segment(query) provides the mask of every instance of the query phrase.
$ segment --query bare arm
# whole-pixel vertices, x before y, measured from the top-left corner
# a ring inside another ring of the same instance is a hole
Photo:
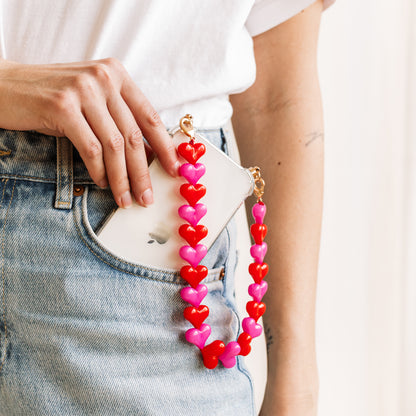
[[[315,347],[315,301],[322,212],[324,140],[321,102],[316,63],[316,51],[322,3],[318,1],[303,12],[284,23],[254,38],[254,46],[257,65],[257,76],[255,84],[245,92],[230,97],[234,109],[233,124],[241,155],[242,162],[244,166],[259,165],[266,182],[266,192],[264,200],[268,207],[265,221],[268,225],[269,231],[267,238],[269,249],[266,259],[270,266],[268,278],[269,290],[265,299],[267,310],[264,320],[268,349],[268,380],[261,415],[298,416],[317,415],[318,380]]]

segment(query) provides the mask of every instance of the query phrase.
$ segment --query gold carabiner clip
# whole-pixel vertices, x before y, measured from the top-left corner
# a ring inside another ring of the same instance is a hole
[[[253,177],[254,181],[254,191],[253,191],[257,198],[258,202],[262,201],[262,197],[264,194],[265,182],[263,178],[261,176],[261,172],[259,167],[255,166],[256,167],[250,167],[249,170]]]
[[[191,114],[186,114],[185,116],[180,119],[180,127],[183,133],[185,134],[193,140],[195,139],[195,133],[193,125],[193,118]]]

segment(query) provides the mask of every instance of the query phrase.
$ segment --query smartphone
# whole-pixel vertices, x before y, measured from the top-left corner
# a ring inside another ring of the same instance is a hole
[[[179,248],[188,243],[179,235],[178,230],[181,225],[187,222],[178,215],[178,210],[181,205],[188,204],[179,191],[180,186],[187,181],[182,177],[173,178],[165,171],[156,157],[148,167],[153,189],[154,203],[147,207],[143,207],[135,203],[129,209],[119,208],[109,217],[101,228],[96,233],[102,244],[110,251],[116,255],[130,262],[137,263],[156,268],[178,270],[187,263],[179,256]],[[208,227],[208,235],[199,242],[209,249],[231,218],[247,197],[253,193],[254,187],[254,179],[249,170],[242,167],[207,140],[200,134],[196,133],[196,142],[201,142],[205,144],[206,152],[197,162],[205,164],[206,172],[197,182],[206,185],[206,194],[198,203],[206,204],[207,212],[198,223]],[[179,129],[171,135],[176,146],[190,139]],[[186,163],[185,159],[180,156],[181,162]]]

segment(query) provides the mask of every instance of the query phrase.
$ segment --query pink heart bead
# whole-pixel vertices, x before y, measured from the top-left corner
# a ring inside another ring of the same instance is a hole
[[[194,165],[190,163],[186,163],[182,164],[179,170],[180,175],[184,177],[187,181],[193,185],[195,185],[198,181],[205,173],[206,170],[205,165],[201,163],[197,163]]]
[[[200,328],[201,329],[192,328],[186,331],[185,336],[187,341],[195,345],[200,349],[204,347],[207,340],[211,333],[211,327],[207,324],[202,324]]]
[[[249,295],[253,297],[253,299],[257,302],[261,302],[262,299],[268,288],[268,286],[267,282],[263,280],[260,284],[254,283],[249,286],[248,291]]]
[[[205,205],[206,204],[198,203],[194,207],[185,204],[180,207],[179,206],[178,212],[180,217],[185,220],[189,222],[189,224],[195,227],[203,216],[207,213],[207,209]]]
[[[196,288],[188,287],[183,288],[180,293],[183,300],[191,304],[192,306],[197,307],[201,304],[202,300],[204,299],[208,292],[207,286],[203,284],[199,284]]]
[[[250,249],[250,253],[254,260],[258,263],[262,263],[265,256],[267,252],[267,243],[263,242],[262,243],[261,245],[256,244],[252,245]]]
[[[257,337],[261,334],[262,330],[262,326],[261,325],[256,323],[254,319],[250,317],[247,317],[243,319],[242,323],[243,331],[247,333],[253,338]]]
[[[263,204],[259,203],[255,203],[252,209],[252,214],[257,224],[263,224],[263,220],[266,212],[266,206],[263,202]]]
[[[231,368],[235,366],[236,362],[236,356],[240,353],[241,349],[240,345],[235,341],[230,341],[226,346],[223,354],[221,354],[218,358],[226,368]]]
[[[206,246],[202,244],[197,244],[194,248],[190,246],[186,245],[181,247],[179,251],[181,258],[188,262],[192,267],[196,267],[199,264],[203,257],[205,257],[207,250]]]

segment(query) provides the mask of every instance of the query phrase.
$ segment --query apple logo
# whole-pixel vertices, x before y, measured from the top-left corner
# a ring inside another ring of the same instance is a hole
[[[156,226],[153,231],[149,232],[148,234],[150,238],[147,243],[152,245],[155,241],[159,244],[165,244],[169,239],[171,235],[171,234],[168,229],[167,225],[162,222],[158,222]]]

